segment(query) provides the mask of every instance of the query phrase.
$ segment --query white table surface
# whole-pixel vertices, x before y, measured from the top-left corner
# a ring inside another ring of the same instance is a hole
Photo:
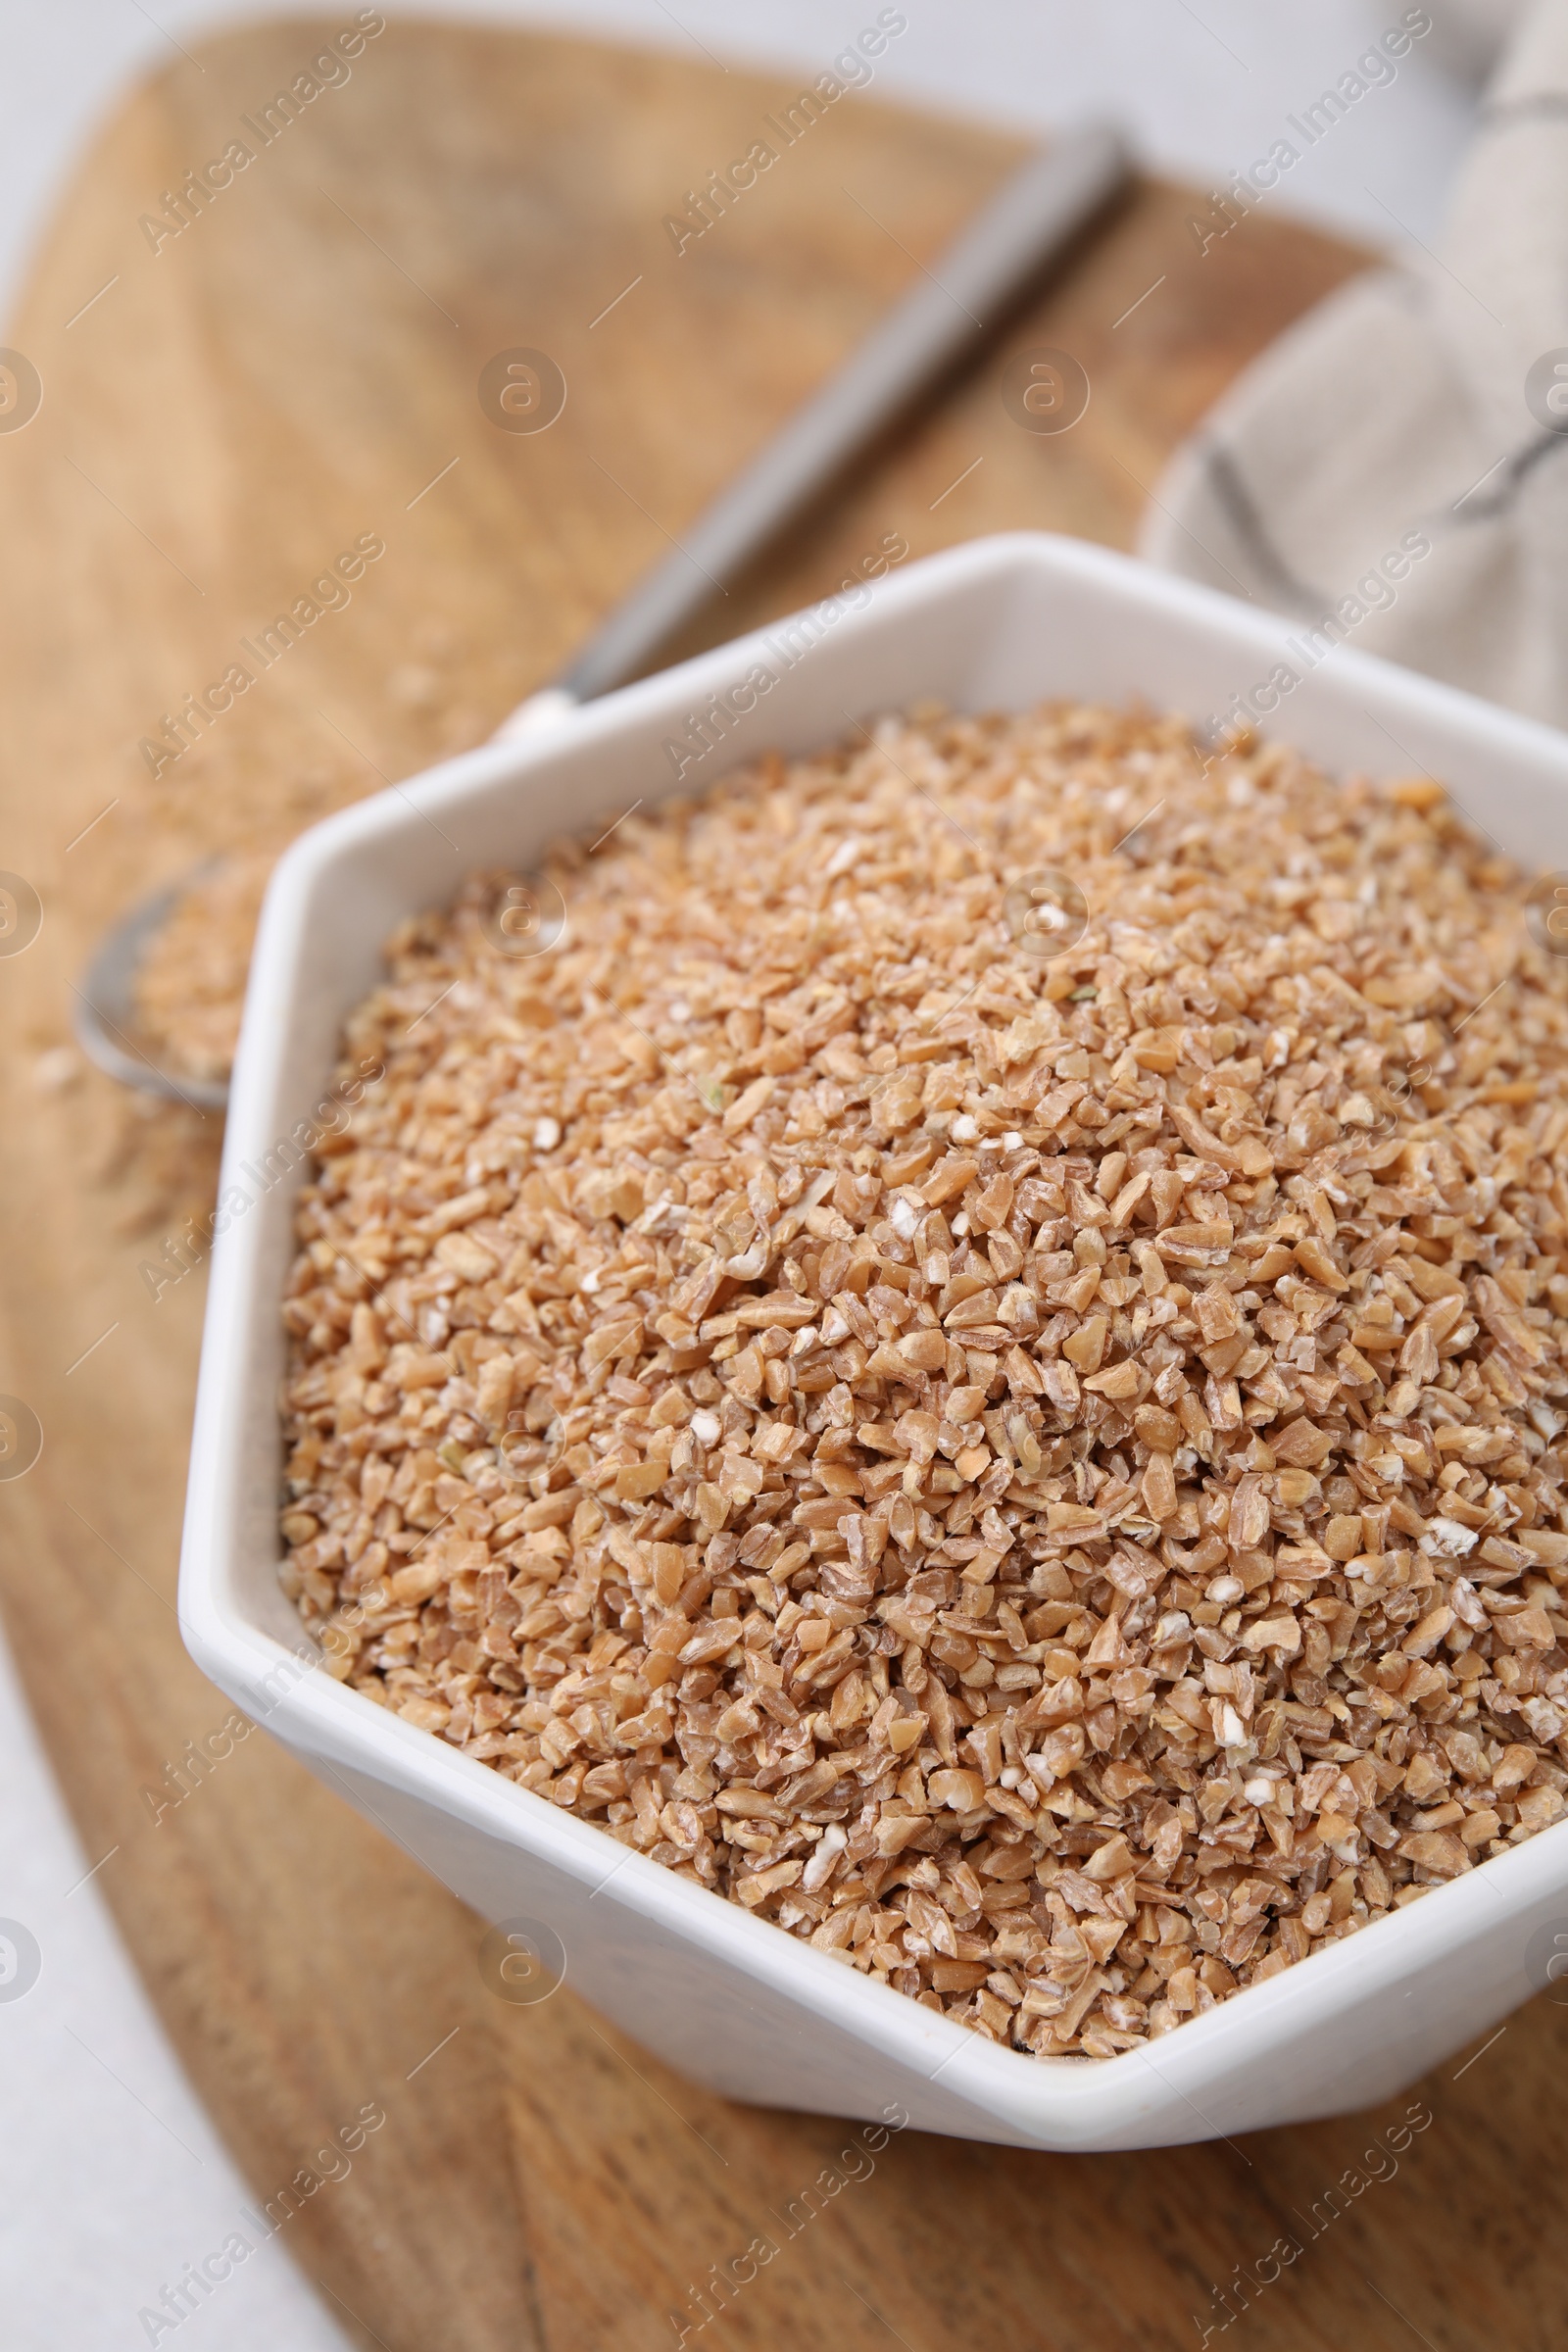
[[[138,2316],[184,2268],[220,2245],[250,2198],[193,2094],[122,1949],[65,1813],[6,1656],[0,1648],[0,1920],[22,1921],[42,1953],[38,1981],[16,1998],[0,1941],[0,2310],[7,2352],[98,2352],[176,2339],[180,2352],[326,2352],[346,2339],[277,2241],[258,2252],[175,2330],[151,2329]],[[1155,167],[1208,184],[1247,163],[1404,11],[1396,0],[904,0],[908,26],[880,61],[881,91],[1014,126],[1048,128],[1093,110],[1116,117]],[[183,0],[0,0],[0,319],[13,304],[36,238],[81,149],[132,80],[222,25],[299,9]],[[1277,193],[1279,207],[1393,247],[1406,234],[1431,241],[1475,111],[1472,94],[1447,71],[1433,37],[1307,156]],[[790,72],[818,71],[877,11],[871,0],[600,0],[548,10],[423,0],[420,15],[534,22]]]
[[[192,2352],[330,2352],[345,2340],[277,2239],[265,2244],[241,2209],[255,2203],[186,2081],[113,1925],[38,1743],[8,1655],[0,1645],[0,2340],[9,2352],[106,2352],[155,2341]],[[257,2248],[176,2328],[143,2322],[187,2267],[214,2255],[236,2230]]]

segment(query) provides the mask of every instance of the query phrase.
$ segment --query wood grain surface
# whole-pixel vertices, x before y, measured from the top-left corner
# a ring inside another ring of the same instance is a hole
[[[492,1998],[476,1965],[482,1925],[260,1736],[155,1818],[145,1795],[229,1710],[182,1654],[172,1602],[203,1274],[153,1298],[137,1270],[209,1196],[219,1122],[125,1098],[65,1053],[71,985],[94,937],[129,899],[211,851],[281,841],[311,817],[483,736],[565,653],[945,242],[1017,154],[996,136],[846,95],[703,237],[676,254],[662,220],[800,86],[536,34],[394,24],[265,146],[239,124],[308,69],[333,20],[247,30],[181,62],[112,120],[61,208],[9,338],[39,370],[42,408],[0,439],[0,862],[40,894],[42,934],[0,964],[5,1121],[0,1384],[39,1414],[45,1450],[28,1476],[0,1483],[5,1619],[89,1858],[177,2047],[258,2197],[271,2195],[368,2099],[388,2116],[352,2170],[288,2224],[289,2242],[356,2340],[401,2352],[638,2352],[679,2340],[863,2349],[991,2343],[1075,2352],[1192,2346],[1226,2317],[1212,2291],[1237,2278],[1233,2341],[1295,2352],[1424,2342],[1445,2352],[1562,2342],[1564,2120],[1551,2070],[1568,2056],[1568,2012],[1540,2001],[1479,2057],[1421,2086],[1429,2125],[1389,2154],[1390,2112],[1175,2152],[1076,2160],[900,2135],[872,2158],[846,2125],[731,2107],[671,2076],[564,1991],[532,2008]],[[763,567],[715,598],[690,642],[710,642],[829,590],[891,530],[919,554],[996,527],[1050,526],[1127,546],[1162,459],[1242,365],[1361,257],[1262,215],[1200,257],[1182,191],[1145,184],[938,407],[889,441]],[[152,778],[137,745],[364,532],[387,553],[198,744]],[[1070,350],[1094,387],[1083,422],[1054,438],[1022,432],[1001,398],[1005,362],[1037,343]],[[547,350],[569,386],[560,421],[533,436],[495,430],[475,396],[484,361],[517,345]],[[156,251],[141,218],[237,135],[255,159]],[[778,2249],[701,2329],[703,2284],[760,2236]],[[789,2205],[831,2165],[839,2185],[791,2235]]]

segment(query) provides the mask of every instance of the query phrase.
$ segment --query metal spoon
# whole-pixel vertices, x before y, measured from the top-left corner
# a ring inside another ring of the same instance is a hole
[[[1096,122],[1061,137],[1019,169],[951,247],[829,380],[700,516],[677,547],[610,613],[559,679],[530,697],[496,730],[495,742],[532,736],[632,676],[710,597],[715,580],[737,572],[832,483],[852,459],[956,365],[1126,182],[1128,154],[1115,129]],[[207,1108],[226,1102],[225,1082],[176,1079],[138,1052],[133,1039],[135,971],[144,948],[193,876],[136,905],[103,942],[75,994],[74,1030],[81,1048],[101,1069],[130,1085]]]
[[[227,1103],[227,1080],[175,1076],[157,1064],[136,1042],[135,975],[146,946],[192,884],[214,866],[210,858],[184,876],[137,903],[103,939],[79,983],[74,988],[73,1024],[77,1043],[101,1070],[125,1084],[200,1109],[221,1109]]]

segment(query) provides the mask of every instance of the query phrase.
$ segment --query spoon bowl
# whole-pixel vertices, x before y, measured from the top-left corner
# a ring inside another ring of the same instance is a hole
[[[135,1000],[136,973],[146,949],[193,882],[213,869],[210,860],[134,904],[102,939],[80,982],[74,986],[73,1026],[79,1047],[100,1069],[120,1082],[201,1110],[223,1109],[228,1100],[228,1081],[223,1078],[203,1078],[172,1072],[154,1059],[138,1041],[139,1016]]]

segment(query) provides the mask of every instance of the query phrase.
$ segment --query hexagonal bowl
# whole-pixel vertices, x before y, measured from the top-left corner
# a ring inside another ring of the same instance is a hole
[[[1345,647],[1312,663],[1287,622],[1085,543],[1019,533],[960,546],[602,699],[541,736],[478,749],[336,815],[302,836],[279,863],[263,911],[231,1093],[200,1378],[180,1580],[180,1618],[191,1653],[222,1690],[489,1921],[530,1919],[561,1939],[568,1979],[588,2000],[677,2069],[730,2096],[1012,2144],[1104,2150],[1186,2141],[1365,2106],[1403,2086],[1538,1988],[1529,1957],[1568,1915],[1567,1821],[1157,2039],[1108,2060],[1040,2060],[1000,2047],[644,1857],[331,1679],[277,1583],[282,1291],[314,1111],[330,1084],[343,1017],[380,977],[382,942],[410,912],[445,903],[470,867],[528,864],[562,831],[595,834],[632,803],[694,790],[766,748],[801,754],[840,738],[848,720],[938,696],[958,709],[1020,708],[1049,695],[1145,701],[1203,719],[1244,710],[1334,770],[1430,771],[1524,862],[1568,866],[1568,738]]]

